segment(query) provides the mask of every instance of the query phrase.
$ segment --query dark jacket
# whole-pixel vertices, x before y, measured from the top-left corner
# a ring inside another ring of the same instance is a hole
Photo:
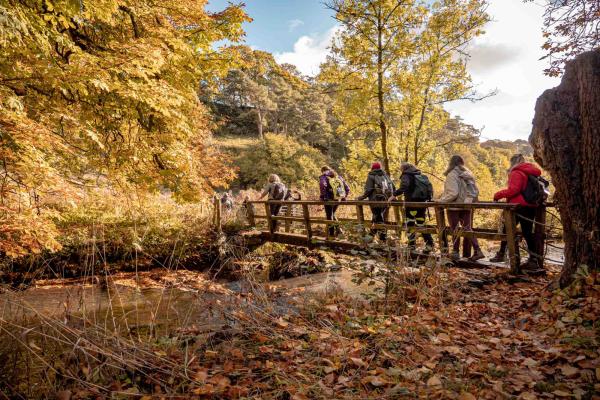
[[[328,179],[333,177],[333,173],[331,171],[327,171],[321,175],[319,180],[320,194],[320,200],[325,201],[334,200],[333,191]],[[340,179],[343,184],[345,192],[345,197],[349,196],[350,190],[348,185],[344,179],[339,175],[336,178]]]
[[[508,203],[514,203],[528,207],[534,207],[536,206],[526,202],[522,194],[527,185],[528,179],[528,175],[541,176],[541,170],[530,163],[521,163],[512,168],[509,173],[508,182],[508,188],[498,191],[494,196],[495,201],[506,198]]]
[[[375,187],[375,176],[386,176],[387,180],[390,185],[393,193],[395,189],[394,185],[392,181],[383,170],[379,169],[375,170],[371,170],[368,175],[365,185],[364,189],[364,193],[358,197],[358,200],[363,200],[367,199],[371,201],[376,201],[375,196],[376,196]]]
[[[404,200],[410,202],[415,200],[411,198],[414,191],[415,181],[415,175],[421,175],[421,171],[414,167],[410,167],[405,171],[403,172],[400,178],[400,186],[398,190],[394,191],[394,196],[404,195]]]

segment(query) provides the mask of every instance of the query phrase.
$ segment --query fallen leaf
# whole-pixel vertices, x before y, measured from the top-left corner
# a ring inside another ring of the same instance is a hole
[[[445,348],[444,346],[444,351],[448,352],[450,354],[456,355],[461,353],[461,351],[459,347],[455,346],[446,346]]]
[[[293,400],[309,400],[309,397],[301,393],[296,393],[290,398]]]
[[[72,395],[72,392],[69,390],[61,390],[63,391],[58,391],[56,394],[56,400],[70,400]]]
[[[362,359],[358,358],[351,357],[350,359],[353,364],[358,367],[367,367],[368,364],[364,361]]]
[[[537,400],[537,396],[533,393],[529,392],[523,392],[525,393],[521,393],[521,395],[517,398],[520,400]]]
[[[441,386],[442,384],[441,380],[440,379],[437,375],[432,375],[427,381],[427,386],[430,387],[437,386]]]
[[[564,365],[560,368],[562,374],[567,377],[572,377],[578,374],[579,373],[579,369],[569,365]]]
[[[561,390],[556,390],[552,392],[555,395],[561,397],[569,397],[573,396],[569,393]]]
[[[380,387],[389,384],[389,382],[380,377],[381,376],[368,376],[362,379],[361,381],[364,385],[368,383],[375,387]]]
[[[532,368],[538,365],[538,362],[530,358],[526,358],[523,362],[523,365],[528,366],[526,367]]]
[[[462,392],[458,397],[457,399],[460,400],[477,400],[477,398],[472,394],[468,392]]]
[[[289,323],[281,318],[283,317],[281,317],[277,319],[276,322],[279,327],[284,328],[288,327]]]

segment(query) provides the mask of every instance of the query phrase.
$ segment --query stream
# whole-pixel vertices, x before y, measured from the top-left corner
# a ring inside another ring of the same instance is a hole
[[[94,282],[90,279],[69,281],[57,283],[51,280],[19,292],[6,290],[0,294],[0,318],[5,321],[24,321],[38,317],[64,319],[73,316],[81,317],[85,321],[108,330],[123,333],[152,333],[158,336],[168,335],[173,329],[193,326],[196,331],[211,331],[226,322],[222,312],[235,309],[250,290],[248,282],[243,281],[223,282],[210,281],[204,274],[187,271],[169,272],[179,283],[147,282],[152,273],[125,274],[115,277],[109,285]],[[353,296],[358,296],[369,288],[356,286],[352,281],[352,272],[347,270],[306,275],[267,283],[264,288],[270,292],[280,293],[275,302],[275,306],[287,308],[286,299],[299,294],[325,292],[332,290],[341,290]]]

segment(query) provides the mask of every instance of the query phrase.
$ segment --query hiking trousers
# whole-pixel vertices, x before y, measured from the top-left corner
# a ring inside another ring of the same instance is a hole
[[[453,252],[458,254],[460,247],[460,238],[456,234],[461,229],[467,232],[472,230],[472,210],[453,210],[449,209],[447,212],[450,228],[452,229],[453,235]],[[465,244],[468,240],[472,245],[477,252],[480,248],[476,237],[472,237],[464,239]],[[457,228],[460,223],[461,228]]]
[[[411,227],[418,226],[424,226],[426,221],[426,208],[405,208],[405,217],[406,225],[408,228],[408,246],[414,248],[415,248],[417,232],[411,231]],[[427,246],[434,247],[434,241],[432,235],[428,233],[421,233],[422,236]]]
[[[270,204],[270,210],[271,216],[277,216],[282,206],[281,204]],[[278,221],[273,220],[271,221],[272,225],[272,228],[274,232],[277,230],[277,223]]]
[[[337,221],[336,215],[335,214],[339,206],[337,205],[324,205],[325,209],[326,219],[332,221]],[[340,231],[339,225],[335,224],[337,225],[328,225],[328,228],[327,226],[329,236],[337,236],[337,235]]]
[[[516,223],[520,226],[523,237],[525,239],[529,256],[534,258],[539,256],[536,246],[536,243],[534,233],[534,223],[536,212],[536,207],[521,207],[517,209],[516,216]],[[502,241],[500,247],[500,253],[504,254],[506,253],[507,241]],[[506,228],[504,224],[503,229],[503,233],[506,233]]]
[[[372,214],[372,224],[385,224],[387,219],[388,207],[378,207],[370,206]],[[377,237],[378,236],[380,240],[385,241],[387,237],[386,229],[371,228],[370,232],[373,237]]]

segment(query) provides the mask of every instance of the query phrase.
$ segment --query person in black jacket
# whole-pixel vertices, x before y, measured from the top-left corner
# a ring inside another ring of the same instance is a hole
[[[392,181],[386,173],[381,169],[381,165],[378,161],[372,164],[371,170],[368,175],[363,194],[356,199],[360,200],[364,200],[368,198],[371,201],[387,201],[393,194],[395,188]],[[372,214],[372,224],[385,224],[389,207],[385,206],[381,207],[377,206],[370,206]],[[381,241],[385,241],[387,236],[385,229],[372,228],[371,233],[374,237],[378,236]]]
[[[403,195],[406,202],[418,202],[431,201],[433,194],[432,189],[425,192],[415,190],[416,186],[415,177],[422,175],[421,171],[412,164],[408,163],[402,163],[401,168],[400,186],[398,190],[394,191],[394,196],[389,200],[395,200],[397,196]],[[405,207],[405,219],[407,227],[409,227],[408,244],[411,250],[415,248],[416,240],[416,233],[411,231],[410,227],[425,225],[426,217],[426,208],[415,208]],[[427,233],[422,234],[426,244],[426,252],[428,253],[433,250],[434,244],[433,237]]]

